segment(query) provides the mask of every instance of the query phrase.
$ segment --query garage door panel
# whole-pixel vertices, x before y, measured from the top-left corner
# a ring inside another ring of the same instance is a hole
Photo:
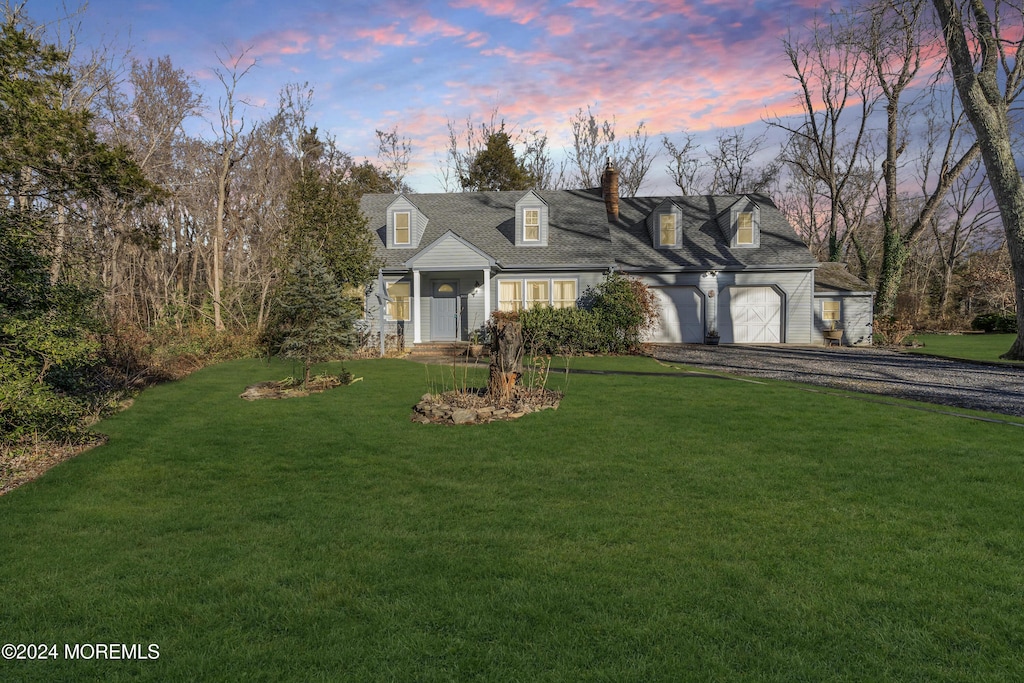
[[[703,298],[697,287],[681,286],[671,287],[651,287],[650,291],[654,294],[659,313],[659,322],[649,334],[650,341],[662,343],[702,343],[704,334],[703,315]]]
[[[729,291],[729,311],[731,316],[733,337],[730,341],[734,343],[781,343],[782,302],[779,293],[770,287],[731,287]]]

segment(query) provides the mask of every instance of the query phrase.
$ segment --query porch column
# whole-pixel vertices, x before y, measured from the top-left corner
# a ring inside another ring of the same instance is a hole
[[[420,270],[413,270],[413,302],[412,306],[413,328],[414,343],[418,344],[422,342],[421,331],[420,297],[421,295]]]
[[[484,305],[484,319],[485,323],[489,319],[491,311],[490,294],[490,269],[486,267],[483,271],[483,291],[484,297],[483,301]]]

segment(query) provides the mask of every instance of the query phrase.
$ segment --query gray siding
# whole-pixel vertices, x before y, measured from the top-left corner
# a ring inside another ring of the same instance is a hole
[[[784,272],[755,272],[719,273],[717,280],[720,292],[730,286],[745,287],[765,286],[772,287],[780,294],[782,300],[781,343],[808,344],[812,339],[811,320],[808,314],[813,298],[813,278],[812,271],[786,271]],[[717,317],[724,322],[728,320],[730,315],[728,296],[718,295]],[[728,339],[722,330],[723,342]]]
[[[490,266],[487,258],[480,253],[459,240],[453,235],[449,234],[441,239],[428,250],[420,253],[411,264],[416,270],[451,271],[457,271],[471,269],[480,269],[482,279],[482,270]]]
[[[822,318],[822,301],[839,301],[841,305],[839,326],[843,331],[842,344],[856,346],[871,345],[873,338],[873,294],[863,293],[836,291],[817,291],[813,298],[813,342],[824,343],[823,331],[830,326]]]

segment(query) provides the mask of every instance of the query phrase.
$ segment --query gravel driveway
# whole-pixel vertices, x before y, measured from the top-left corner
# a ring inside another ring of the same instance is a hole
[[[752,346],[658,345],[652,353],[656,359],[748,376],[787,380],[831,387],[1024,417],[1024,368],[969,363],[872,348],[778,347]]]

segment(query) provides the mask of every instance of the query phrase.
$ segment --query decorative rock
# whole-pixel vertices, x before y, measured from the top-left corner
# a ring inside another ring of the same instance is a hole
[[[562,395],[555,392],[546,392],[542,390],[525,391],[510,404],[500,408],[496,405],[487,401],[488,395],[483,390],[475,390],[471,392],[451,392],[441,395],[425,394],[413,408],[412,421],[423,424],[477,424],[495,421],[516,419],[537,411],[556,408]]]

